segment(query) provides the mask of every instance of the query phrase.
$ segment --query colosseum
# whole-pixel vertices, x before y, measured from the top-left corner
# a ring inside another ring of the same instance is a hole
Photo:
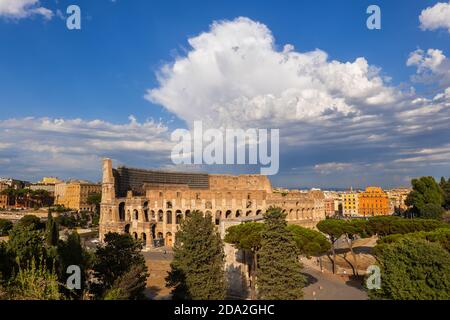
[[[143,241],[145,247],[150,248],[156,246],[173,246],[176,233],[182,219],[190,214],[195,209],[211,215],[213,221],[223,236],[227,227],[241,222],[262,220],[262,215],[269,207],[280,207],[287,215],[288,223],[296,224],[313,229],[317,222],[325,218],[324,197],[321,191],[301,191],[277,192],[273,190],[270,181],[266,176],[256,175],[241,175],[237,176],[197,173],[168,172],[120,167],[113,170],[111,159],[103,159],[102,195],[100,225],[100,241],[109,232],[129,233],[135,238]]]

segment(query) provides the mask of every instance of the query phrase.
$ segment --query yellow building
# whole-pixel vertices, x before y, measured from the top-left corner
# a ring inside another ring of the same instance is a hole
[[[390,209],[389,198],[387,193],[379,187],[367,187],[365,191],[359,194],[359,214],[365,216],[373,216],[388,215],[392,213]]]
[[[95,205],[88,204],[88,199],[89,195],[94,194],[101,194],[102,188],[101,184],[95,184],[87,182],[81,181],[73,181],[68,183],[60,184],[56,184],[55,200],[56,204],[60,204],[67,208],[73,209],[79,211],[92,211],[95,209]]]
[[[0,208],[5,209],[8,207],[8,196],[6,195],[0,194]]]
[[[345,216],[354,216],[358,215],[358,201],[359,203],[358,195],[357,193],[351,190],[348,192],[342,193],[341,196],[342,210],[342,214]]]
[[[51,185],[55,185],[61,183],[62,183],[62,181],[55,177],[43,177],[41,181],[38,182],[38,184]]]

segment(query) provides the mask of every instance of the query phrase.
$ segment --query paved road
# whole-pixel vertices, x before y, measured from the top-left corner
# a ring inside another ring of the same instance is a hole
[[[304,299],[307,300],[367,300],[368,298],[367,294],[361,287],[361,286],[353,282],[346,282],[338,276],[326,273],[322,273],[319,271],[305,265],[302,272],[307,276],[309,283],[304,289]]]
[[[333,275],[327,272],[323,273],[316,269],[304,263],[303,272],[309,282],[304,289],[304,300],[368,300],[367,293],[358,285],[354,283],[348,283],[339,276]],[[164,279],[169,269],[169,264],[173,257],[173,253],[170,249],[166,248],[166,253],[164,253],[164,248],[158,248],[143,253],[151,271],[151,275],[148,282],[149,287],[148,290],[149,296],[155,299],[167,299],[169,290],[165,288],[165,283]]]

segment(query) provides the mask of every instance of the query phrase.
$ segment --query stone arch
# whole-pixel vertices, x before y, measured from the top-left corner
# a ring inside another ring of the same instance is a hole
[[[257,216],[261,215],[262,211],[262,209],[261,211],[260,209],[256,211],[256,216]]]
[[[162,232],[158,232],[157,237],[159,239],[163,239],[164,237],[163,233]]]
[[[294,219],[299,220],[300,216],[299,218],[300,212],[299,214],[300,210],[298,208],[296,211],[296,218]]]
[[[288,219],[292,220],[296,219],[295,218],[293,214],[294,210],[292,209],[290,209],[289,212]]]
[[[172,224],[172,212],[173,211],[169,210],[166,213],[166,223],[168,224]]]
[[[166,240],[165,242],[166,246],[173,246],[173,241],[172,234],[171,232],[167,232],[166,235]]]
[[[190,210],[186,210],[185,212],[185,216],[186,218],[190,216],[191,215],[191,211]]]
[[[151,232],[150,236],[151,234],[151,239],[156,239],[156,224],[151,224]]]
[[[141,239],[143,243],[143,246],[146,247],[147,245],[147,238],[146,233],[142,233],[141,235]]]
[[[119,220],[121,221],[125,221],[125,202],[121,202],[119,205],[119,209],[118,207],[119,213]]]
[[[247,218],[249,216],[251,216],[252,212],[252,210],[248,210],[246,213]]]
[[[144,220],[145,222],[149,222],[149,216],[148,201],[145,201],[143,205]]]
[[[227,210],[225,216],[226,219],[231,218],[232,211],[231,210]]]
[[[164,214],[162,210],[159,210],[158,213],[158,222],[163,222],[163,216]]]
[[[127,210],[127,215],[126,219],[127,221],[131,221],[131,217],[130,210]]]
[[[183,218],[183,215],[181,210],[176,210],[176,222],[177,226],[179,223],[180,225]]]
[[[131,232],[129,232],[130,228],[130,224],[126,224],[124,228],[124,232],[128,234]]]
[[[138,235],[137,232],[133,232],[133,237],[136,241],[138,239]]]
[[[152,220],[155,220],[156,219],[155,212],[154,210],[150,210],[150,215]]]
[[[239,209],[237,210],[236,211],[235,217],[237,218],[242,216],[242,210]]]
[[[137,209],[134,209],[133,212],[133,219],[135,220],[139,220],[139,214]]]
[[[217,210],[215,214],[215,225],[219,225],[220,223],[221,218],[222,216],[222,212],[219,210]]]

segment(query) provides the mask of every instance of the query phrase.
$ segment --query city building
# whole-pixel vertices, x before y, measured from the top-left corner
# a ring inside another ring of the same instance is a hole
[[[389,199],[387,193],[379,187],[367,187],[364,191],[359,194],[359,205],[358,207],[359,215],[364,216],[373,216],[388,215],[394,213],[390,210]]]
[[[53,198],[55,191],[55,185],[49,184],[33,183],[28,187],[29,189],[34,191],[39,190],[43,190],[47,191]]]
[[[395,188],[397,189],[392,189],[387,191],[390,203],[390,211],[399,214],[403,213],[408,207],[405,203],[408,194],[413,190],[409,188]]]
[[[55,183],[54,200],[54,204],[58,205],[62,205],[64,199],[66,188],[66,183],[64,182],[56,184]]]
[[[0,194],[0,209],[4,209],[8,208],[8,196],[6,195]]]
[[[113,170],[111,159],[104,159],[100,224],[100,241],[109,232],[130,233],[135,239],[141,239],[146,247],[163,244],[169,246],[173,245],[180,222],[194,210],[198,210],[210,215],[215,224],[223,237],[227,227],[244,221],[261,220],[264,212],[271,207],[280,207],[287,215],[287,222],[314,229],[318,221],[325,219],[324,194],[320,191],[293,191],[285,190],[281,193],[272,191],[271,183],[266,176],[256,175],[242,175],[238,176],[197,173],[186,173],[136,169],[121,167]]]
[[[55,204],[60,205],[78,211],[94,211],[96,205],[89,204],[88,199],[89,195],[94,194],[100,194],[102,191],[102,187],[100,184],[96,184],[86,181],[82,181],[74,180],[66,183],[60,183],[55,186]]]
[[[7,185],[7,188],[17,189],[21,189],[24,188],[30,184],[29,182],[10,178],[1,178],[0,176],[0,185]]]
[[[350,191],[341,193],[340,198],[341,198],[342,208],[342,215],[346,217],[353,216],[358,216],[359,202],[358,193],[354,191],[351,189]]]
[[[38,182],[38,184],[49,185],[55,185],[59,183],[60,183],[64,182],[60,180],[56,177],[43,177],[41,181]]]
[[[9,188],[9,185],[5,183],[2,183],[1,181],[0,186],[0,193],[5,190]]]

